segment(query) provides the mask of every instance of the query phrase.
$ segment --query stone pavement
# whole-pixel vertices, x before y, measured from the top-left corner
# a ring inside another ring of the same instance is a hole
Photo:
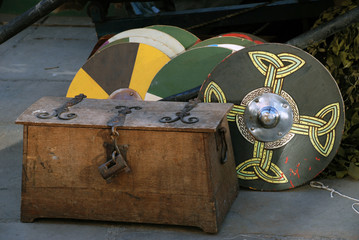
[[[82,240],[103,239],[223,239],[231,240],[278,239],[292,240],[309,239],[342,239],[355,240],[359,239],[359,216],[351,208],[352,201],[336,195],[331,199],[329,191],[314,189],[307,185],[292,190],[279,192],[258,192],[241,189],[218,234],[207,234],[196,228],[172,226],[72,220],[52,219],[40,219],[32,223],[20,223],[20,214],[22,153],[22,126],[14,124],[15,119],[30,105],[43,96],[65,96],[68,87],[76,72],[85,62],[97,40],[96,32],[89,18],[70,18],[50,17],[44,22],[31,26],[0,46],[0,240],[14,240],[23,239],[34,240],[49,239],[53,240],[72,239]],[[323,179],[322,182],[346,195],[359,199],[359,182],[348,178],[338,180]]]

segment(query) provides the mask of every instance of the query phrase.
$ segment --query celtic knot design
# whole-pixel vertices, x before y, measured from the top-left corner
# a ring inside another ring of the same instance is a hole
[[[273,93],[280,94],[283,84],[284,77],[288,76],[302,67],[305,63],[305,61],[297,56],[287,53],[283,53],[276,55],[268,52],[258,51],[248,53],[254,65],[259,71],[261,73],[266,77],[264,85],[266,87],[270,87]],[[268,65],[265,64],[268,63]],[[287,65],[284,64],[287,63]]]
[[[227,120],[230,121],[236,121],[236,116],[240,115],[244,115],[244,114],[246,107],[244,106],[238,105],[234,105],[233,107],[227,115]]]
[[[225,95],[221,88],[214,82],[212,80],[205,90],[204,94],[205,96],[205,101],[208,102],[212,102],[212,98],[214,97],[215,98],[215,102],[222,103],[227,103]]]
[[[227,103],[227,101],[224,93],[220,87],[216,83],[212,81],[208,85],[205,90],[204,95],[204,102],[213,102],[211,101],[222,103]],[[237,113],[243,115],[246,107],[244,106],[238,105],[234,105],[234,106],[227,115],[227,120],[230,121],[235,121]]]
[[[236,167],[237,174],[238,178],[242,179],[249,180],[261,179],[267,182],[274,183],[287,183],[288,181],[284,173],[280,170],[278,166],[271,162],[272,158],[273,151],[264,149],[264,143],[257,141],[254,143],[253,158],[250,159],[243,162]],[[269,172],[273,174],[273,175],[267,173]]]
[[[227,115],[227,121],[236,121],[238,129],[244,138],[254,145],[253,150],[253,157],[239,164],[236,168],[238,178],[245,180],[251,180],[260,179],[267,182],[278,184],[287,183],[288,179],[278,166],[272,162],[273,149],[283,146],[289,142],[295,134],[304,135],[308,136],[314,148],[321,154],[326,157],[330,154],[333,148],[335,140],[335,129],[338,123],[340,116],[340,108],[339,103],[334,103],[324,107],[314,117],[308,116],[301,116],[296,104],[289,94],[282,90],[283,86],[284,78],[295,72],[304,66],[305,61],[299,57],[289,53],[281,53],[277,55],[269,52],[259,51],[248,52],[248,54],[253,64],[260,73],[265,76],[264,82],[264,86],[253,91],[244,97],[240,105],[235,105]],[[249,102],[253,100],[257,93],[270,92],[284,97],[290,104],[293,111],[294,119],[292,127],[289,133],[281,139],[273,142],[262,142],[258,141],[247,131],[243,116]],[[207,86],[204,93],[204,102],[215,102],[226,103],[227,101],[225,94],[218,84],[212,81]],[[327,136],[323,145],[318,138],[323,136]],[[329,121],[323,119],[328,119],[330,115]]]
[[[335,139],[335,128],[338,124],[340,112],[339,103],[335,103],[327,106],[320,110],[314,117],[306,116],[300,116],[300,121],[298,124],[294,123],[290,132],[303,135],[308,135],[312,144],[317,151],[321,154],[326,157],[330,154],[334,145]],[[322,135],[326,135],[326,139],[324,145],[319,141],[319,136],[324,136]],[[330,119],[327,121],[323,120],[324,117],[330,113]]]

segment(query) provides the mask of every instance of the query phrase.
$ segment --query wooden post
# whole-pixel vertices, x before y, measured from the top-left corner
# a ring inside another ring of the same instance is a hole
[[[342,30],[350,25],[354,23],[359,22],[359,7],[357,7],[344,14],[337,17],[326,23],[321,25],[316,28],[302,34],[286,42],[286,43],[297,47],[303,49],[314,43],[327,38],[332,35]]]
[[[63,4],[67,0],[42,0],[33,7],[25,12],[21,15],[14,18],[7,24],[0,28],[0,44],[1,44],[40,19],[50,13],[57,8]]]

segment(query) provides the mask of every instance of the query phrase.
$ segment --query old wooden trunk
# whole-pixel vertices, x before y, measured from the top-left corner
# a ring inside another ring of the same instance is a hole
[[[68,98],[44,97],[27,109],[15,122],[24,126],[23,170],[22,179],[21,222],[31,222],[38,218],[65,218],[98,220],[197,226],[206,232],[215,233],[237,195],[238,190],[233,153],[226,117],[226,113],[230,110],[232,104],[200,103],[189,113],[200,120],[196,123],[188,124],[178,121],[171,123],[162,123],[158,120],[165,116],[172,117],[185,106],[185,103],[105,100],[86,99],[70,108],[70,112],[76,113],[77,117],[71,120],[62,120],[56,117],[48,119],[40,119],[36,115],[41,112],[50,112],[67,102]],[[140,106],[140,110],[132,109],[132,113],[126,114],[118,130],[117,144],[121,147],[128,146],[125,158],[131,171],[122,171],[106,182],[97,168],[110,159],[114,146],[110,128],[107,124],[109,120],[118,115],[117,105]],[[228,130],[223,134],[223,128]]]

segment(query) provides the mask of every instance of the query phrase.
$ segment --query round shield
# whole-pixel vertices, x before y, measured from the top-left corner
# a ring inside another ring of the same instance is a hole
[[[238,45],[244,47],[255,45],[255,43],[249,40],[243,38],[230,36],[228,37],[224,37],[218,36],[220,37],[214,37],[200,42],[191,47],[190,49],[201,47],[214,45],[219,44],[233,44]]]
[[[185,51],[184,46],[176,39],[170,35],[164,32],[155,29],[147,28],[136,28],[138,29],[133,29],[121,32],[117,34],[109,39],[102,45],[100,49],[108,44],[116,41],[121,40],[121,42],[130,42],[141,43],[149,45],[156,48],[164,53],[169,57],[172,58]]]
[[[246,39],[253,42],[257,44],[262,44],[267,42],[263,39],[252,34],[237,32],[232,32],[230,33],[221,34],[220,36],[225,37],[237,37]]]
[[[201,86],[206,79],[208,75],[214,68],[218,64],[226,57],[233,52],[231,49],[219,47],[203,47],[189,50],[179,55],[167,63],[156,75],[153,79],[144,100],[156,101],[197,87]]]
[[[297,48],[283,44],[261,44],[248,47],[231,55],[218,65],[211,73],[202,86],[199,95],[206,102],[227,102],[236,104],[227,116],[229,123],[236,164],[236,170],[240,185],[249,188],[259,190],[281,190],[293,188],[308,182],[324,170],[333,158],[339,146],[344,125],[344,107],[342,98],[338,87],[331,75],[321,63],[309,54]]]
[[[92,50],[88,58],[89,58],[94,55],[105,42],[109,39],[115,35],[111,34],[108,34],[106,35],[105,35],[101,37],[100,38],[95,45]]]
[[[84,93],[89,98],[106,99],[113,92],[121,88],[130,88],[136,91],[143,99],[153,78],[157,73],[170,59],[168,56],[159,50],[149,45],[140,43],[119,43],[104,48],[95,53],[82,67],[77,73],[72,81],[67,93],[66,97],[73,97],[80,93]]]
[[[201,41],[199,38],[190,32],[186,30],[179,27],[166,25],[151,25],[153,26],[144,27],[147,28],[153,29],[161,31],[170,35],[180,42],[186,50],[192,46],[197,43]]]

